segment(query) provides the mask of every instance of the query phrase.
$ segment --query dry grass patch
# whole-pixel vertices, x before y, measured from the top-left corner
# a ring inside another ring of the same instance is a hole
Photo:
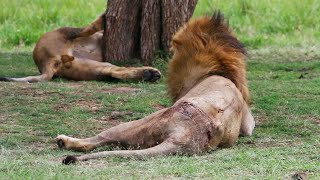
[[[110,88],[100,89],[99,92],[110,93],[117,93],[122,94],[127,93],[131,93],[139,91],[141,89],[130,87],[113,87],[115,88]]]

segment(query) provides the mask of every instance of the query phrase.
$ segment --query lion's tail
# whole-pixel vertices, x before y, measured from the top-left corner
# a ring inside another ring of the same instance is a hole
[[[179,149],[179,147],[171,142],[170,142],[165,141],[160,144],[156,146],[147,149],[137,150],[126,150],[108,151],[98,152],[90,154],[87,154],[79,156],[67,156],[62,162],[63,164],[68,165],[74,163],[78,161],[86,161],[90,159],[96,159],[105,157],[109,157],[113,156],[114,157],[126,157],[130,158],[143,159],[152,157],[168,155],[177,153]]]
[[[18,78],[4,77],[0,77],[0,81],[13,82],[37,82],[49,80],[52,78],[53,74],[52,75],[48,73],[44,74],[43,74],[36,76],[30,76]]]

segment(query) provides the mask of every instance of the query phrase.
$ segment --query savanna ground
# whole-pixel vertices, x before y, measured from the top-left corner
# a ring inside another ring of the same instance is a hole
[[[133,159],[109,158],[88,161],[72,166],[61,166],[62,157],[78,152],[62,151],[55,146],[54,137],[58,134],[65,134],[80,137],[90,136],[107,128],[125,122],[141,118],[157,110],[170,105],[170,100],[166,97],[165,76],[160,82],[155,84],[131,82],[75,82],[58,78],[50,82],[30,84],[22,83],[0,83],[0,179],[141,179],[184,179],[188,178],[223,179],[278,179],[289,178],[297,172],[311,179],[320,179],[320,50],[320,16],[320,0],[260,0],[236,0],[228,2],[220,0],[199,0],[194,16],[199,16],[218,8],[222,10],[239,38],[249,48],[248,69],[248,77],[252,98],[252,109],[257,125],[252,137],[240,138],[234,148],[218,149],[202,155],[162,157],[142,161]],[[62,26],[81,26],[87,24],[105,9],[105,0],[84,1],[58,0],[54,1],[46,0],[0,0],[0,76],[12,76],[16,77],[39,74],[32,60],[31,53],[34,43],[43,32]],[[167,59],[158,57],[153,64],[165,74]]]

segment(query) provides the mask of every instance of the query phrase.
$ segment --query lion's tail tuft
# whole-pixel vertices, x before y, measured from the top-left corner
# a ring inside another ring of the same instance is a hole
[[[6,81],[6,82],[10,81],[10,78],[4,77],[0,77],[0,81]]]
[[[68,156],[61,162],[66,165],[74,164],[78,161],[76,157],[74,156]]]

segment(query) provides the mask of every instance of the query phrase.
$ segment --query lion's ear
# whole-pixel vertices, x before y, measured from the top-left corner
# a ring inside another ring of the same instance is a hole
[[[66,55],[62,55],[61,58],[61,60],[64,64],[70,62],[74,60],[74,57],[72,56]]]

